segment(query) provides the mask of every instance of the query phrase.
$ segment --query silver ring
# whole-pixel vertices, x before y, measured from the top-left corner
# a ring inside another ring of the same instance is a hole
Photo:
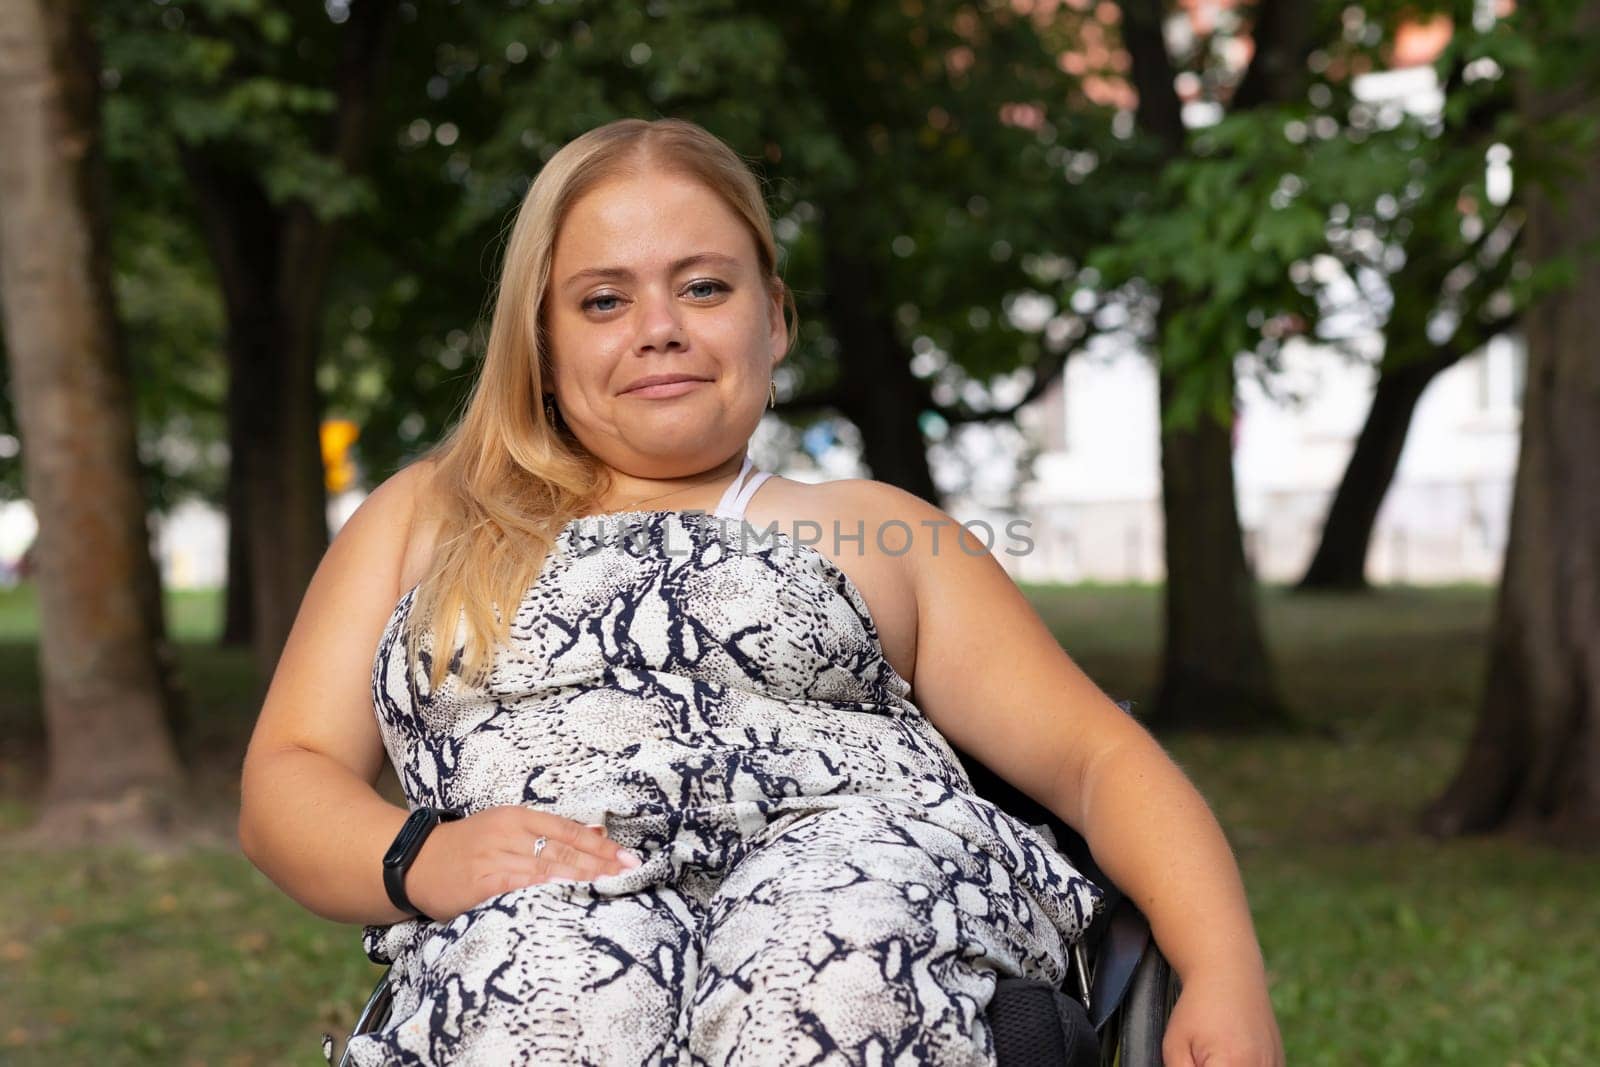
[[[548,842],[546,836],[539,836],[534,843],[533,857],[538,858]]]

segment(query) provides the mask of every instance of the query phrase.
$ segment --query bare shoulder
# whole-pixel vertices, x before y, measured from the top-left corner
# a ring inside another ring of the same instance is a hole
[[[399,566],[431,469],[425,461],[418,461],[399,470],[372,489],[339,530],[329,554],[359,554],[367,557],[370,564],[387,564],[373,569],[389,569],[392,578],[398,574]]]
[[[957,532],[962,530],[962,524],[939,506],[895,485],[878,480],[859,478],[841,480],[814,487],[820,498],[828,501],[830,514],[864,522],[868,536],[877,548],[913,564],[923,554],[931,557],[957,548]],[[982,543],[967,532],[963,543],[972,549]]]
[[[437,524],[431,504],[432,485],[436,464],[432,459],[421,459],[408,464],[377,485],[367,496],[341,529],[338,538],[360,542],[355,548],[367,555],[387,560],[395,598],[413,583],[409,578],[416,569],[419,556],[425,565],[433,543],[431,537],[421,543]]]
[[[941,507],[899,487],[876,480],[854,479],[835,483],[839,512],[863,519],[874,552],[892,557],[898,564],[900,581],[912,592],[920,618],[939,605],[955,586],[988,587],[1003,597],[1016,595],[1015,585],[996,555],[1006,550],[1014,554],[1032,544],[1011,525],[1001,528],[982,521],[962,522]]]
[[[983,521],[963,522],[937,505],[899,487],[878,481],[858,480],[855,491],[863,509],[870,509],[879,523],[895,531],[906,549],[903,555],[918,576],[924,579],[937,569],[941,560],[953,557],[972,559],[990,558],[995,551],[1017,541],[1017,532],[1010,524],[1002,531]]]
[[[817,483],[807,483],[775,475],[770,481],[769,497],[772,511],[782,511],[780,518],[808,518],[820,522],[839,520],[886,520],[898,517],[908,521],[924,519],[931,512],[943,515],[937,508],[911,493],[885,482],[864,478],[839,479]]]
[[[397,520],[409,524],[429,485],[433,471],[433,463],[429,460],[418,460],[399,469],[371,490],[351,517],[365,513],[369,516],[380,511],[389,522]]]
[[[816,549],[837,562],[840,556],[861,557],[872,545],[873,524],[885,507],[879,489],[893,488],[867,479],[844,479],[815,483],[774,476],[765,482],[751,499],[745,514],[754,525],[763,527],[775,525],[782,534]],[[865,546],[857,535],[858,527],[864,527],[867,535]]]
[[[418,583],[426,574],[431,563],[443,520],[442,499],[435,485],[434,476],[437,471],[437,461],[425,458],[408,465],[391,478],[390,482],[398,482],[396,493],[404,493],[409,501],[406,545],[399,568],[398,589],[402,593]]]

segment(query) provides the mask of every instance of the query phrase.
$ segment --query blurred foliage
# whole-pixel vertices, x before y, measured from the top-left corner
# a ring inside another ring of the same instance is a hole
[[[370,171],[354,179],[338,168],[327,143],[345,0],[124,0],[98,9],[118,295],[138,391],[141,453],[158,507],[194,494],[219,504],[226,476],[224,313],[177,149],[183,142],[228,152],[261,177],[271,204],[297,203],[345,224],[325,308],[321,385],[327,415],[361,427],[353,455],[371,485],[440,433],[461,406],[482,350],[485,316],[505,231],[537,167],[573,135],[620,116],[684,116],[728,140],[761,174],[801,316],[801,339],[779,386],[800,399],[836,382],[843,357],[823,315],[823,232],[831,219],[881,282],[883,308],[940,408],[925,427],[1001,408],[999,385],[1022,382],[1103,331],[1137,339],[1183,375],[1174,420],[1220,410],[1236,365],[1273,388],[1284,341],[1299,334],[1339,345],[1324,260],[1365,294],[1367,326],[1383,327],[1389,278],[1419,251],[1468,264],[1437,297],[1439,322],[1471,325],[1505,317],[1571,268],[1495,265],[1483,234],[1515,215],[1490,203],[1484,183],[1486,145],[1504,144],[1516,163],[1516,195],[1593,127],[1595,116],[1561,115],[1534,129],[1507,107],[1507,78],[1527,71],[1557,79],[1593,75],[1595,43],[1563,31],[1572,5],[1545,0],[1491,25],[1474,24],[1472,2],[1316,4],[1307,98],[1235,114],[1187,131],[1188,152],[1170,163],[1088,83],[1117,71],[1065,72],[1060,57],[1094,34],[1115,43],[1117,7],[1061,8],[1047,21],[1016,14],[1009,5],[927,0],[890,4],[719,0],[403,3],[375,105]],[[1435,66],[1443,81],[1461,64],[1440,120],[1355,98],[1351,74],[1383,65],[1400,16],[1434,11],[1453,14],[1458,32]],[[1246,8],[1173,57],[1210,100],[1227,98],[1229,40],[1247,31]],[[1175,293],[1170,330],[1154,338],[1153,293]],[[0,494],[18,494],[18,464],[0,460]],[[0,396],[0,434],[15,431]]]
[[[373,483],[438,434],[460,407],[477,358],[502,234],[539,164],[577,133],[623,115],[678,115],[703,124],[739,149],[763,177],[804,326],[786,392],[823,388],[837,376],[838,345],[822,321],[818,220],[849,209],[849,229],[872,254],[892,316],[908,345],[923,336],[953,412],[985,402],[983,385],[1040,361],[1038,327],[1019,331],[1006,312],[1015,295],[1035,290],[1064,303],[1078,246],[1113,216],[1117,187],[1077,184],[1075,197],[1061,196],[1063,163],[1109,138],[1110,112],[1086,107],[1029,21],[952,2],[913,5],[777,4],[715,0],[640,5],[591,2],[399,5],[400,25],[377,106],[372,172],[357,180],[341,175],[320,138],[333,100],[327,82],[346,5],[239,0],[110,4],[96,25],[105,51],[106,123],[116,201],[119,288],[140,390],[143,453],[160,505],[192,492],[219,502],[225,458],[223,330],[176,147],[182,142],[222,146],[261,176],[273,204],[298,200],[348,223],[328,307],[321,384],[329,416],[353,418],[363,429],[355,453]],[[1036,108],[1030,129],[1002,113],[1019,96]],[[1086,327],[1071,313],[1072,324],[1051,343],[1057,352]]]
[[[1166,418],[1175,426],[1201,416],[1231,419],[1231,378],[1239,369],[1255,375],[1272,394],[1285,341],[1298,335],[1339,347],[1367,330],[1424,328],[1434,345],[1456,338],[1469,349],[1484,339],[1472,330],[1516,316],[1560,270],[1511,261],[1524,190],[1549,164],[1550,141],[1564,142],[1585,119],[1570,115],[1531,125],[1516,111],[1509,84],[1556,33],[1548,23],[1528,25],[1526,9],[1509,19],[1475,22],[1472,2],[1317,4],[1306,99],[1225,114],[1214,124],[1187,130],[1187,153],[1162,167],[1135,208],[1119,220],[1114,240],[1090,259],[1109,285],[1133,284],[1147,295],[1168,285],[1176,300],[1165,333],[1153,342],[1165,366],[1177,372],[1180,384]],[[1432,67],[1446,93],[1441,116],[1420,115],[1400,100],[1366,100],[1354,93],[1354,73],[1385,69],[1402,19],[1452,15],[1455,31]],[[1399,273],[1414,256],[1445,264],[1443,284],[1421,294],[1425,307],[1398,309],[1409,318],[1393,324]],[[1221,80],[1216,65],[1230,35],[1225,28],[1180,58],[1179,69],[1210,87]],[[1552,65],[1557,78],[1600,67],[1595,42],[1567,34]],[[1494,204],[1486,187],[1487,156],[1498,151],[1515,160],[1516,181],[1510,204]],[[1364,294],[1356,309],[1331,298],[1335,284]],[[1360,326],[1329,329],[1327,320],[1354,312]],[[1351,358],[1372,358],[1347,346]]]

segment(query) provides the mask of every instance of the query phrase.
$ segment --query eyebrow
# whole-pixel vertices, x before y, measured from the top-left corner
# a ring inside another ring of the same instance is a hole
[[[632,279],[634,275],[630,270],[620,267],[598,267],[580,270],[569,277],[563,285],[563,289],[570,289],[580,281],[591,280]],[[675,274],[688,267],[703,263],[715,263],[728,268],[736,268],[739,262],[734,257],[712,252],[701,252],[677,260],[670,264],[670,273]]]

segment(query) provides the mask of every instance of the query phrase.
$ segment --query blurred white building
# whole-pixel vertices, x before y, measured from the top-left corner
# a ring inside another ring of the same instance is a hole
[[[1144,356],[1128,351],[1108,358],[1074,357],[1059,383],[1023,413],[1022,424],[1041,449],[1032,480],[1021,492],[1021,513],[1033,523],[1035,548],[1025,556],[1000,559],[1017,578],[1040,581],[1159,581],[1164,575],[1157,392],[1154,368]],[[1507,334],[1438,376],[1421,397],[1395,477],[1376,522],[1368,563],[1368,574],[1376,582],[1418,583],[1497,580],[1509,519],[1510,496],[1517,458],[1525,354],[1517,337]],[[1324,518],[1370,404],[1376,372],[1325,349],[1302,345],[1285,349],[1286,371],[1299,381],[1308,400],[1296,408],[1268,397],[1251,378],[1240,381],[1234,460],[1237,502],[1248,555],[1259,578],[1268,581],[1297,581],[1315,550]]]
[[[194,589],[221,588],[226,582],[227,548],[227,519],[223,512],[199,501],[191,500],[181,503],[166,516],[152,515],[149,522],[153,550],[165,589]],[[37,522],[29,501],[21,500],[0,503],[0,588],[16,584],[21,557],[37,533]],[[364,492],[348,491],[330,497],[327,514],[331,532],[337,530],[365,497]]]

